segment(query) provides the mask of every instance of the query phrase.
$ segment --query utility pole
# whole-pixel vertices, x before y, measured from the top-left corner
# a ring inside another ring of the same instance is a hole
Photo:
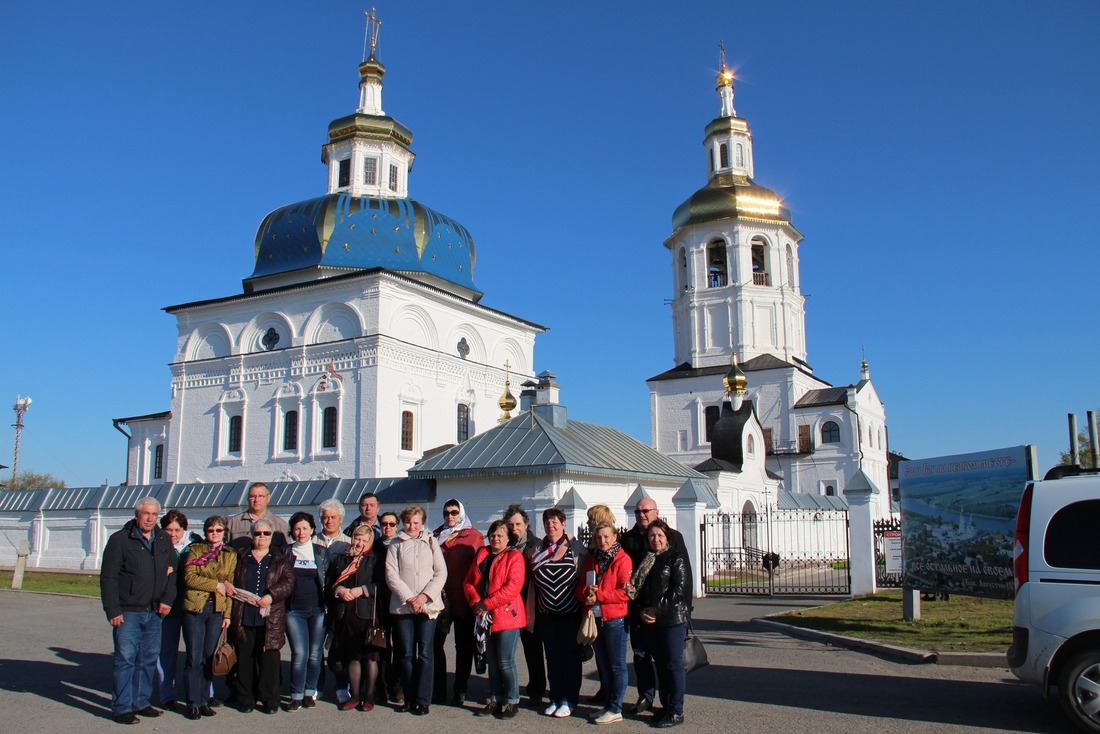
[[[13,409],[16,414],[16,422],[12,426],[15,430],[14,449],[14,453],[12,469],[12,476],[10,486],[14,488],[17,477],[21,443],[21,433],[24,427],[23,418],[33,400],[29,397],[17,396]]]

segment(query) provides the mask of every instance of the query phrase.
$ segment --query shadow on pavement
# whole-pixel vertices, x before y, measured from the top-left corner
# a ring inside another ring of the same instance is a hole
[[[57,657],[57,662],[28,660],[0,659],[0,689],[17,693],[28,693],[61,703],[97,716],[110,716],[112,659],[110,655],[95,653],[87,653],[60,647],[49,647],[49,651]]]

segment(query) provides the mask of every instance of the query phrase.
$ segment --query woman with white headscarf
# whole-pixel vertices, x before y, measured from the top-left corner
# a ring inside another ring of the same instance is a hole
[[[447,568],[447,582],[444,588],[447,609],[437,621],[434,642],[434,698],[436,703],[450,703],[456,706],[463,705],[473,662],[474,648],[474,626],[475,616],[467,603],[463,589],[464,579],[479,550],[485,546],[484,536],[472,524],[461,502],[453,498],[445,502],[443,510],[444,523],[432,532],[440,546]],[[453,696],[447,700],[445,642],[453,625],[456,659]]]

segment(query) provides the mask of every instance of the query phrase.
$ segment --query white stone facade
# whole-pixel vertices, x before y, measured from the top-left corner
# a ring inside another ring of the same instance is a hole
[[[281,290],[168,308],[177,317],[178,347],[172,369],[172,400],[164,481],[181,482],[402,476],[427,449],[458,442],[460,412],[464,413],[467,436],[494,425],[501,412],[496,402],[504,391],[505,363],[518,381],[532,376],[534,338],[543,328],[405,277],[382,271],[322,280]],[[288,413],[296,413],[297,440],[288,440]],[[325,409],[336,409],[335,436],[330,423],[326,440]],[[139,466],[131,465],[131,476],[144,478]],[[233,425],[240,418],[239,436]]]

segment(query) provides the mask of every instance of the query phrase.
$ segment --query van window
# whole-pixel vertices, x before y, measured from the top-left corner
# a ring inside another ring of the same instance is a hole
[[[1093,569],[1100,570],[1100,545],[1097,541],[1097,529],[1100,525],[1100,500],[1091,500],[1073,503],[1062,508],[1051,518],[1044,541],[1044,559],[1048,565],[1058,568]]]

